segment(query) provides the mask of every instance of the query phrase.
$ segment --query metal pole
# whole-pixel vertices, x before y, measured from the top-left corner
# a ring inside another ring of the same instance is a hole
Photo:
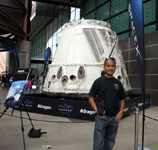
[[[135,137],[134,142],[134,150],[138,150],[138,139],[139,125],[139,108],[136,107],[135,116],[135,134],[134,139]]]
[[[143,91],[143,95],[142,93],[143,97],[143,119],[142,122],[143,120],[142,125],[142,150],[144,150],[144,130],[145,116],[145,88]],[[145,83],[144,82],[144,84],[145,84]]]

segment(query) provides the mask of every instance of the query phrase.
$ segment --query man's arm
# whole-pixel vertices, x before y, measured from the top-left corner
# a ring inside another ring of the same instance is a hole
[[[96,113],[97,113],[97,107],[93,97],[91,96],[89,96],[89,102],[92,108],[93,108]]]
[[[97,114],[97,107],[93,97],[91,96],[89,96],[89,102],[91,106],[94,110]],[[98,115],[99,119],[103,119],[107,120],[106,116],[105,115],[101,116]]]
[[[121,106],[120,110],[117,115],[115,119],[118,123],[121,119],[123,115],[123,112],[125,104],[125,100],[121,100]]]

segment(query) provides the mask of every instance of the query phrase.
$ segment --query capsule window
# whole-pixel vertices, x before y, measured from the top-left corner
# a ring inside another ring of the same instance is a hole
[[[57,73],[57,78],[60,79],[62,75],[62,71],[63,73],[61,65]]]
[[[78,72],[78,77],[79,79],[83,79],[85,76],[85,70],[83,66],[80,66]]]
[[[74,81],[76,78],[76,76],[75,75],[71,75],[70,78],[70,80]]]
[[[63,86],[65,86],[66,85],[68,81],[68,77],[65,75],[64,75],[61,80]]]
[[[57,75],[53,75],[52,78],[52,80],[55,80],[56,76]]]
[[[116,78],[119,80],[121,80],[121,76],[120,75]]]

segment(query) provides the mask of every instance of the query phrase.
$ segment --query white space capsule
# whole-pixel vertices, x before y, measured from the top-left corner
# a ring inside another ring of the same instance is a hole
[[[115,78],[119,79],[122,83],[126,92],[131,91],[131,87],[129,81],[124,63],[121,50],[119,46],[117,37],[115,32],[110,29],[110,24],[103,21],[95,20],[87,20],[82,19],[77,21],[73,21],[65,24],[65,28],[60,34],[58,39],[56,52],[54,58],[52,62],[49,66],[49,69],[45,81],[43,89],[44,93],[49,93],[82,94],[88,94],[91,87],[95,79],[101,76],[103,69],[103,65],[105,58],[109,56],[116,58],[116,71],[114,75]]]

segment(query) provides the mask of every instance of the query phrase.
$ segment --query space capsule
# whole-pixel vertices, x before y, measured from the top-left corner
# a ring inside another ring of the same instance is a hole
[[[122,83],[126,92],[132,91],[130,84],[123,59],[117,36],[115,32],[111,30],[111,27],[109,23],[100,20],[80,19],[82,20],[73,21],[66,23],[64,30],[60,32],[57,43],[56,51],[52,63],[49,65],[47,75],[44,84],[43,88],[43,92],[49,94],[53,93],[70,94],[88,94],[91,87],[95,79],[101,76],[103,72],[103,64],[106,57],[110,56],[116,58],[116,70],[114,76],[115,78],[119,79]]]

